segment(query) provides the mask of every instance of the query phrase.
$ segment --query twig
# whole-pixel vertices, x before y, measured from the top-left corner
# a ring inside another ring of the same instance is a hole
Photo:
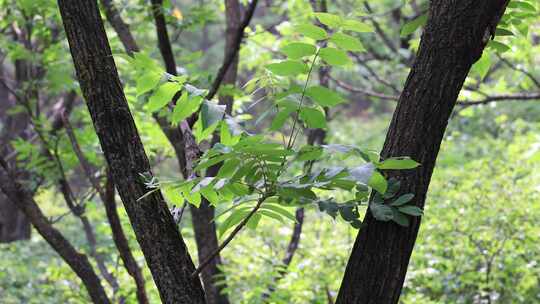
[[[212,253],[204,260],[200,263],[196,270],[192,273],[191,277],[196,277],[223,249],[227,246],[242,229],[247,223],[250,219],[259,209],[266,199],[272,195],[268,194],[262,196],[258,201],[254,208],[250,212],[235,228],[216,250]]]
[[[363,89],[358,88],[344,82],[329,75],[328,77],[333,81],[337,84],[336,85],[350,92],[363,94],[367,96],[374,97],[382,99],[391,100],[395,100],[396,102],[399,98],[399,96],[395,95],[388,95]]]
[[[456,104],[462,107],[466,107],[480,105],[484,105],[495,102],[512,101],[536,100],[540,100],[540,93],[517,93],[515,94],[507,94],[487,96],[487,97],[481,100],[469,101],[460,101]]]
[[[213,98],[219,89],[225,75],[230,66],[233,62],[239,51],[242,41],[244,34],[245,29],[249,24],[252,18],[256,8],[258,0],[252,0],[239,27],[238,27],[233,47],[226,57],[224,59],[223,63],[218,72],[211,87],[209,92],[205,98],[209,100]]]
[[[540,81],[529,72],[528,71],[518,67],[506,59],[501,56],[502,55],[497,54],[497,57],[505,64],[512,69],[520,72],[527,76],[539,89],[540,87]]]

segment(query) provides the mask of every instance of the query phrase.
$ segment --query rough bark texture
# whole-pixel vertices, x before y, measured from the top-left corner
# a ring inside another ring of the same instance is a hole
[[[100,16],[96,1],[58,0],[59,6],[78,78],[99,139],[118,191],[126,209],[137,238],[160,294],[163,303],[205,303],[204,294],[199,280],[189,277],[194,270],[194,266],[183,240],[160,192],[155,192],[138,201],[148,190],[141,179],[141,174],[151,174],[148,160],[126,101]]]
[[[148,304],[149,302],[146,294],[145,281],[141,270],[137,262],[133,256],[127,239],[124,234],[119,216],[117,210],[116,204],[114,183],[112,181],[112,175],[108,173],[108,181],[105,190],[103,201],[105,207],[106,213],[112,232],[114,241],[126,269],[129,274],[135,281],[137,299],[139,304]]]
[[[449,117],[457,99],[460,90],[472,64],[480,57],[485,45],[504,11],[508,0],[433,0],[430,7],[428,23],[423,34],[417,57],[405,85],[391,123],[382,152],[381,157],[386,158],[392,156],[409,156],[422,164],[418,169],[396,172],[390,172],[389,176],[394,176],[401,180],[401,193],[415,193],[414,203],[419,207],[423,207],[428,187],[439,149]],[[411,218],[410,226],[405,228],[391,222],[376,221],[368,210],[353,248],[336,303],[348,304],[357,303],[397,303],[420,224],[420,218]]]
[[[192,216],[192,220],[198,251],[199,261],[203,261],[219,247],[216,231],[216,225],[213,219],[215,215],[214,207],[204,198],[199,208],[190,204],[190,209]],[[233,55],[233,60],[224,76],[222,83],[224,85],[235,85],[237,76],[238,62],[238,52],[235,52],[235,43],[241,21],[239,0],[225,0],[226,16],[226,37],[224,53],[224,60]],[[219,268],[222,263],[219,253],[203,270],[201,274],[202,279],[205,289],[208,304],[225,304],[229,303],[227,296],[223,292],[224,285],[217,285],[216,282],[223,279],[223,273]],[[232,96],[219,95],[219,104],[226,106],[226,113],[230,115],[232,112],[233,100]],[[208,169],[206,176],[215,176],[219,170],[220,166],[216,165]],[[212,140],[212,144],[218,143],[219,138],[215,134]]]
[[[31,222],[38,232],[53,248],[72,269],[82,281],[94,303],[110,303],[108,298],[98,277],[94,271],[87,257],[83,254],[79,253],[59,231],[54,228],[43,214],[34,200],[31,193],[24,189],[21,184],[16,181],[16,177],[12,173],[8,171],[7,163],[2,159],[0,159],[0,189],[17,208],[22,211]]]

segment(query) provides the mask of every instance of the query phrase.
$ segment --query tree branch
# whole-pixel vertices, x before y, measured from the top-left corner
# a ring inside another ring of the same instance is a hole
[[[16,181],[15,175],[11,173],[6,161],[0,156],[0,189],[10,200],[14,204],[25,214],[32,224],[49,245],[54,249],[78,276],[82,281],[94,303],[103,303],[108,304],[110,301],[99,279],[85,254],[79,253],[63,235],[50,224],[32,197],[28,190],[24,189],[22,185]]]
[[[397,101],[399,98],[399,96],[392,95],[388,95],[371,91],[354,87],[334,77],[330,76],[328,77],[338,86],[350,92],[355,93],[359,93],[367,96],[374,97],[382,99],[391,100]]]
[[[192,277],[196,277],[212,260],[215,256],[221,252],[234,238],[242,229],[248,222],[253,215],[258,211],[262,204],[270,195],[266,195],[259,198],[254,208],[250,212],[235,228],[217,249],[212,253],[204,260],[200,263],[196,270],[192,273]]]
[[[228,54],[224,59],[222,65],[219,70],[213,82],[209,92],[205,98],[209,100],[213,98],[217,92],[229,68],[233,62],[239,51],[242,41],[244,34],[245,29],[249,24],[252,18],[256,8],[258,0],[252,0],[247,9],[244,17],[240,25],[237,30],[235,38],[234,43]]]
[[[458,101],[457,104],[462,107],[466,107],[480,105],[484,105],[495,102],[508,102],[515,101],[540,100],[540,93],[516,93],[514,94],[505,94],[488,96],[483,99],[479,100],[467,101]]]
[[[113,240],[126,269],[129,275],[134,279],[136,286],[138,303],[143,304],[149,303],[145,290],[144,279],[141,271],[133,256],[119,218],[116,207],[114,184],[109,170],[107,170],[107,181],[105,190],[102,188],[98,180],[93,173],[92,168],[88,160],[84,155],[74,133],[68,118],[65,114],[62,116],[65,129],[74,151],[84,172],[86,177],[99,196],[105,207],[106,213],[112,232]]]

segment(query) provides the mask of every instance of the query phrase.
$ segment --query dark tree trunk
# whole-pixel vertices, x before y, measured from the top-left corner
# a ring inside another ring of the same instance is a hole
[[[190,204],[190,209],[192,216],[192,220],[198,251],[199,261],[203,261],[214,252],[216,251],[219,245],[216,232],[216,225],[214,221],[215,212],[214,208],[205,198],[198,209]],[[224,85],[235,85],[237,76],[238,62],[238,54],[233,54],[237,35],[241,20],[240,4],[238,0],[225,0],[226,16],[226,27],[224,56],[225,60],[230,56],[235,56],[224,77],[222,83]],[[225,304],[229,303],[227,296],[223,292],[224,285],[218,285],[215,283],[219,280],[224,281],[223,273],[219,268],[222,263],[219,253],[201,272],[202,279],[205,289],[208,304]],[[233,100],[232,96],[224,95],[219,95],[219,104],[226,106],[226,113],[230,115],[232,112]],[[207,176],[215,176],[219,170],[220,166],[216,165],[208,169]],[[214,134],[212,144],[218,143],[218,136]]]
[[[29,122],[28,117],[22,113],[10,115],[7,113],[10,108],[17,103],[9,93],[8,88],[4,87],[4,84],[0,83],[0,118],[1,122],[0,127],[0,155],[8,155],[14,152],[9,142],[13,139],[19,136],[25,137],[23,133]],[[31,228],[30,223],[22,211],[17,208],[4,196],[0,195],[0,243],[12,242],[19,240],[29,239],[31,235]],[[30,76],[26,72],[21,79],[16,79],[17,84],[27,81]],[[6,76],[0,64],[0,77],[5,78]],[[14,163],[14,161],[8,160],[9,163]],[[18,63],[17,67],[22,66]]]
[[[456,102],[460,90],[472,64],[479,59],[485,46],[507,5],[508,0],[459,0],[455,1],[433,0],[430,7],[428,23],[423,34],[417,57],[405,85],[391,123],[381,155],[382,159],[392,156],[409,156],[421,163],[420,167],[414,170],[391,172],[387,176],[393,176],[401,180],[400,193],[415,193],[414,204],[423,208],[428,187],[439,149],[451,112]],[[374,303],[381,304],[398,302],[408,265],[420,224],[420,218],[411,218],[410,226],[405,228],[391,222],[376,221],[368,210],[353,248],[346,270],[336,303],[346,304],[359,303]]]
[[[58,2],[75,67],[83,93],[105,156],[120,196],[124,204],[137,238],[160,294],[163,303],[204,303],[204,293],[198,278],[192,278],[191,274],[195,269],[186,247],[162,196],[159,190],[138,201],[148,190],[141,179],[141,174],[151,174],[148,160],[126,101],[100,16],[96,1],[59,0]]]
[[[0,157],[0,190],[5,194],[12,204],[22,211],[31,222],[38,232],[72,269],[82,281],[94,303],[105,304],[110,303],[108,298],[99,279],[86,256],[78,252],[60,232],[54,228],[43,214],[34,200],[31,193],[22,187],[22,185],[16,181],[16,176],[9,172],[7,163]]]

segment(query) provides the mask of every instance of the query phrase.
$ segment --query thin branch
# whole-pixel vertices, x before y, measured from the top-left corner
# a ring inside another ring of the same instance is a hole
[[[69,241],[56,229],[52,226],[44,215],[32,196],[21,184],[16,181],[16,177],[9,169],[6,161],[0,157],[0,166],[4,169],[0,171],[0,189],[10,200],[14,204],[25,214],[39,233],[45,240],[62,258],[78,276],[81,279],[94,303],[111,303],[108,298],[99,278],[96,274],[89,261],[87,256],[77,251]]]
[[[458,101],[457,104],[462,107],[466,107],[480,105],[484,105],[495,102],[504,102],[521,101],[525,101],[529,100],[532,101],[536,100],[540,100],[540,93],[517,93],[513,94],[505,94],[488,96],[482,100],[466,101]]]
[[[374,97],[387,100],[392,100],[397,101],[400,97],[396,95],[388,95],[363,89],[358,88],[344,82],[329,75],[328,77],[338,86],[350,92],[355,93],[359,93],[367,96]]]
[[[163,12],[162,6],[163,2],[162,0],[151,0],[152,8],[152,13],[154,18],[158,40],[158,46],[162,55],[166,67],[166,71],[171,74],[177,75],[177,71],[174,56],[167,29],[166,22]]]
[[[100,197],[101,200],[105,206],[106,214],[112,231],[113,239],[118,250],[120,256],[129,275],[134,279],[137,290],[137,298],[139,303],[144,304],[149,303],[145,290],[144,279],[138,265],[133,256],[126,237],[122,228],[120,220],[116,209],[114,185],[110,172],[108,169],[106,189],[101,188],[99,181],[93,173],[92,167],[82,151],[68,118],[64,113],[62,116],[66,132],[71,143],[72,147],[87,178]]]
[[[233,46],[228,54],[224,59],[222,65],[218,71],[216,77],[213,82],[209,92],[205,98],[209,100],[213,98],[219,89],[224,78],[229,68],[233,62],[239,51],[244,36],[244,32],[246,28],[250,23],[256,8],[258,0],[253,0],[250,4],[240,25],[237,30]]]
[[[248,222],[251,218],[259,209],[264,202],[270,196],[269,194],[263,196],[258,200],[256,205],[250,212],[235,228],[217,249],[212,253],[204,260],[200,263],[196,270],[192,273],[192,277],[196,277],[213,259],[216,256],[227,246],[242,229]]]
[[[133,53],[140,51],[131,32],[128,24],[125,23],[121,17],[119,12],[114,5],[111,0],[101,0],[102,5],[105,9],[105,13],[106,17],[109,22],[113,27],[124,47],[129,56],[133,56]]]
[[[528,77],[539,89],[540,87],[540,80],[539,80],[535,77],[528,71],[524,69],[520,68],[506,59],[501,56],[502,55],[497,54],[497,57],[505,64],[509,67],[514,70],[522,73]]]

